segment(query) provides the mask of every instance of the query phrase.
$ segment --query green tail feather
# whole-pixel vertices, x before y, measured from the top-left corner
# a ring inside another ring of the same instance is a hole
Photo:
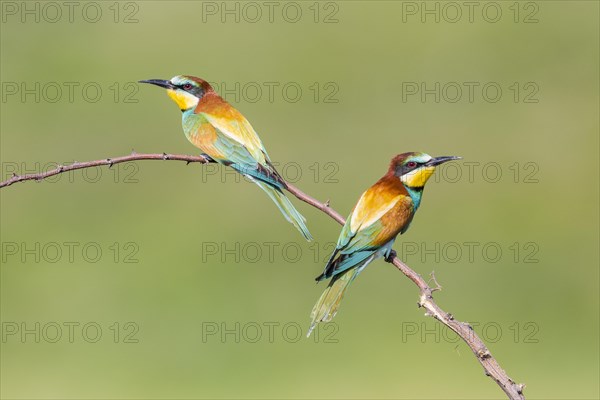
[[[308,337],[319,322],[330,322],[336,314],[344,295],[345,291],[349,285],[363,269],[368,262],[361,266],[346,271],[333,277],[331,281],[315,305],[311,313],[311,324],[307,336]]]
[[[262,190],[266,192],[273,201],[278,207],[286,219],[291,223],[300,231],[307,241],[311,241],[313,239],[305,223],[305,219],[295,208],[291,202],[282,191],[266,183],[257,180],[253,180]]]

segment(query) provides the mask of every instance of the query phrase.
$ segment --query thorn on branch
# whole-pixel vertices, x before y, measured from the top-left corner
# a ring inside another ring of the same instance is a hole
[[[169,159],[169,155],[168,157],[167,153],[163,153],[162,156],[163,160],[167,160]]]
[[[442,286],[440,285],[436,279],[435,275],[435,271],[432,271],[430,274],[430,280],[428,281],[433,281],[436,286],[430,290],[432,291],[430,292],[440,291],[442,290]]]
[[[12,177],[15,178],[19,176],[14,172],[12,172]]]
[[[324,206],[327,208],[331,207],[330,206],[330,199],[328,199],[324,202]]]
[[[106,161],[108,163],[109,169],[112,168],[112,167],[114,164],[112,160],[113,159],[107,158]]]

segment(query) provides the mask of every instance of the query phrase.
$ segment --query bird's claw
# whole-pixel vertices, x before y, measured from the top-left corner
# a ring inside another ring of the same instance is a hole
[[[205,153],[203,153],[199,155],[205,159],[205,163],[214,163],[215,161],[214,159]]]
[[[390,251],[386,257],[385,256],[385,261],[390,263],[394,261],[393,260],[397,255],[396,251],[394,250],[390,250]]]

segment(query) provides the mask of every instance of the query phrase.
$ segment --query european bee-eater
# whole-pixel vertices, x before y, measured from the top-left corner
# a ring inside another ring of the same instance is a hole
[[[275,203],[288,221],[292,223],[308,241],[312,238],[305,224],[305,219],[294,207],[283,191],[286,187],[286,183],[275,169],[259,137],[246,118],[237,110],[215,92],[209,83],[197,77],[180,75],[168,80],[155,79],[139,81],[165,88],[169,96],[179,107],[182,112],[182,124],[185,135],[190,142],[215,161],[233,168],[258,185]]]
[[[403,234],[408,228],[420,204],[424,186],[434,172],[437,165],[461,158],[453,156],[433,157],[423,153],[411,152],[398,155],[392,159],[387,173],[371,187],[363,193],[341,231],[335,250],[326,265],[324,272],[315,279],[319,281],[332,278],[328,286],[312,310],[311,317],[312,321],[308,334],[313,330],[317,323],[330,321],[336,314],[347,287],[370,262],[379,257],[389,257],[394,242],[398,234]]]

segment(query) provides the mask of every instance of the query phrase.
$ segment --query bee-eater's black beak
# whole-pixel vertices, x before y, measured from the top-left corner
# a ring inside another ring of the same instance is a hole
[[[424,165],[431,166],[436,166],[449,161],[462,159],[462,157],[454,156],[439,156],[441,157],[437,157],[433,158]]]
[[[156,85],[162,87],[166,89],[174,89],[177,87],[171,83],[171,82],[167,80],[155,79],[151,79],[149,80],[140,80],[139,83],[146,83]]]

